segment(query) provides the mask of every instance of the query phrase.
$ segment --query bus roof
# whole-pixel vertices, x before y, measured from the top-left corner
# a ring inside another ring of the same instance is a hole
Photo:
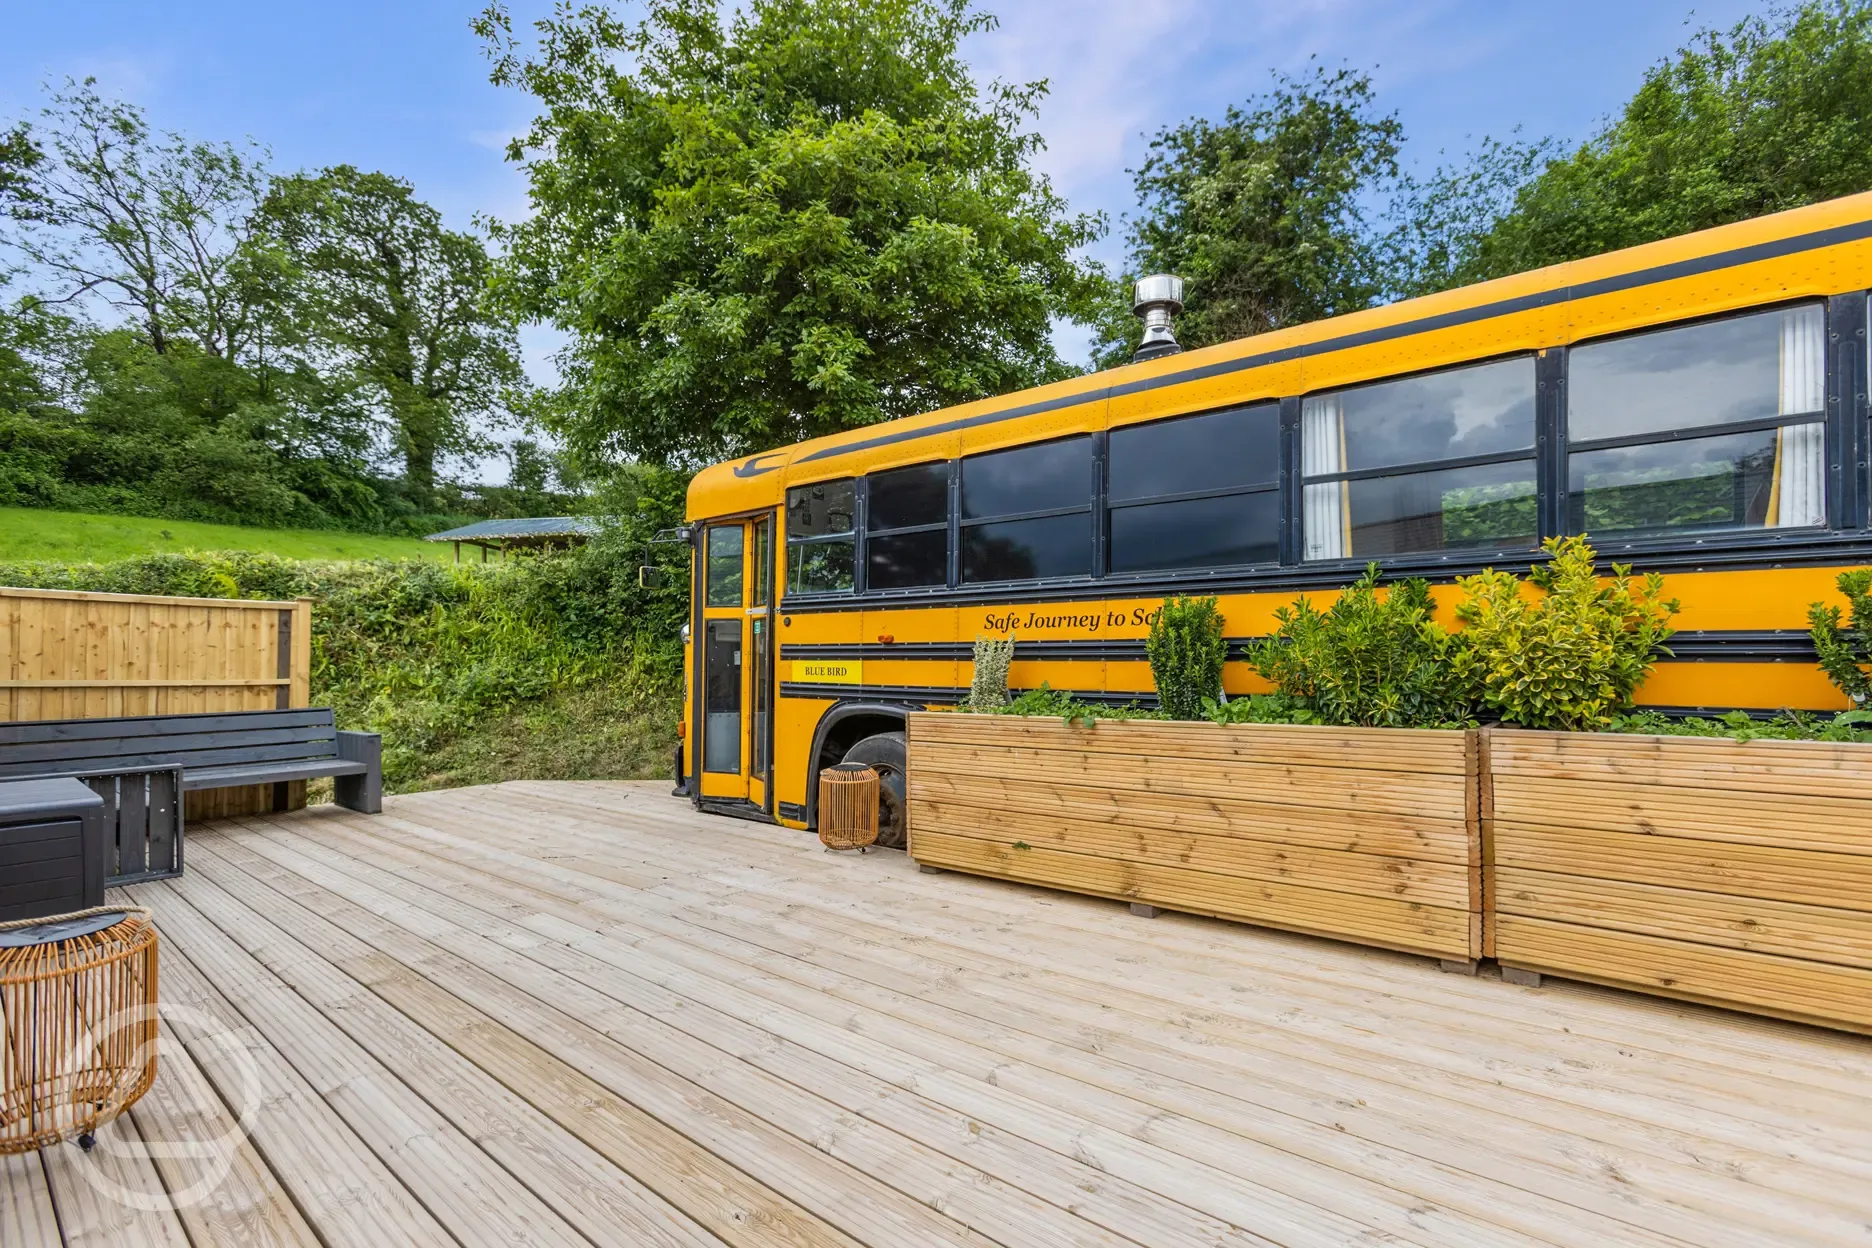
[[[1737,268],[1780,260],[1799,253],[1854,246],[1872,258],[1872,193],[1864,193],[1425,296],[849,431],[717,464],[697,474],[687,491],[690,520],[737,514],[775,506],[789,484],[839,478],[1107,426],[1295,393],[1542,347],[1720,310],[1724,284],[1739,288],[1734,307],[1760,302],[1759,284],[1723,282]],[[1784,298],[1841,293],[1828,285],[1834,265],[1808,265],[1778,294]],[[1697,299],[1672,297],[1677,288],[1696,290]],[[1574,315],[1581,303],[1591,304],[1590,315]]]

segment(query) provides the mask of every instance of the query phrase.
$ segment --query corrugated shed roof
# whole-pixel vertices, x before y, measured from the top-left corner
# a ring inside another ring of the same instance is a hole
[[[425,540],[437,542],[476,540],[495,540],[503,538],[526,537],[592,536],[600,532],[601,524],[593,517],[571,516],[567,517],[540,517],[487,520],[447,531],[429,535]]]

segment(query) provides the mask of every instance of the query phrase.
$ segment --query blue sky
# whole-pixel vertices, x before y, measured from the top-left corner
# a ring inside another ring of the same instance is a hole
[[[1213,115],[1269,85],[1269,70],[1301,71],[1310,56],[1371,69],[1382,106],[1398,111],[1409,138],[1407,160],[1428,167],[1489,132],[1581,138],[1631,94],[1644,71],[1702,25],[1726,26],[1764,6],[1735,0],[1576,0],[1566,4],[1463,0],[984,0],[1002,26],[973,40],[968,53],[982,78],[1049,79],[1052,90],[1036,125],[1049,144],[1040,164],[1076,208],[1106,210],[1116,228],[1094,254],[1113,263],[1122,258],[1120,217],[1133,206],[1128,168],[1138,163],[1149,131],[1192,115]],[[13,1],[0,47],[0,116],[16,117],[38,106],[40,83],[94,74],[103,88],[145,106],[154,124],[206,139],[257,138],[285,169],[347,162],[404,176],[457,226],[479,213],[511,218],[527,211],[523,183],[500,150],[531,116],[524,96],[489,86],[479,44],[469,29],[473,0],[326,0],[318,5],[197,0],[159,4],[117,0]],[[528,333],[529,368],[549,376],[550,331]],[[521,22],[547,7],[530,1],[513,5]],[[1084,343],[1067,330],[1060,346],[1077,357]]]

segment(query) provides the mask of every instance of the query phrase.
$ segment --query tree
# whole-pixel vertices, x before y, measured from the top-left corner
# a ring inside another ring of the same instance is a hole
[[[1159,131],[1141,168],[1133,171],[1142,214],[1130,227],[1132,273],[1175,272],[1186,281],[1185,307],[1176,335],[1187,348],[1211,344],[1370,306],[1383,289],[1379,252],[1363,204],[1396,175],[1402,127],[1394,116],[1376,113],[1370,78],[1360,71],[1315,66],[1305,79],[1276,74],[1274,89],[1226,112],[1220,123],[1198,118]],[[1139,337],[1133,321],[1119,314],[1108,321],[1100,354],[1107,364],[1127,360]]]
[[[439,456],[486,449],[485,428],[510,422],[525,396],[514,322],[486,297],[492,264],[481,238],[445,228],[436,209],[418,199],[408,181],[338,165],[317,174],[276,179],[263,206],[266,239],[288,274],[283,280],[308,349],[333,386],[328,403],[357,403],[388,425],[403,460],[407,482],[421,498],[434,491]]]
[[[1564,156],[1545,149],[1487,144],[1469,164],[1433,178],[1411,247],[1417,289],[1433,289],[1501,276],[1872,189],[1872,6],[1861,0],[1812,0],[1743,21],[1726,32],[1702,31],[1672,57],[1652,68],[1625,109],[1588,141]],[[1443,261],[1423,259],[1439,239],[1454,241]]]
[[[181,334],[212,355],[234,360],[263,336],[266,311],[240,258],[265,181],[264,155],[256,146],[192,142],[175,133],[153,133],[139,108],[100,97],[91,78],[54,93],[42,113],[43,136],[21,124],[0,140],[0,201],[17,230],[14,246],[56,288],[46,299],[61,304],[97,298],[133,320],[159,355]]]
[[[725,22],[714,0],[648,0],[646,20],[632,27],[604,8],[561,9],[536,25],[538,47],[523,49],[499,3],[476,22],[493,58],[492,80],[532,94],[542,112],[508,153],[528,172],[533,216],[496,231],[509,250],[503,290],[525,316],[554,320],[574,337],[564,363],[571,399],[554,407],[553,424],[573,452],[590,463],[629,457],[689,463],[795,441],[1019,388],[1067,374],[1049,339],[1054,317],[1087,319],[1104,286],[1072,253],[1103,232],[1100,218],[1074,216],[1030,164],[1040,139],[1025,130],[1045,85],[977,87],[957,53],[961,39],[994,23],[960,0],[749,0]]]

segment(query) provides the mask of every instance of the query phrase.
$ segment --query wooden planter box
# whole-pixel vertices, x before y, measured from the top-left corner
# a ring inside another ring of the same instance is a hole
[[[1473,960],[1482,949],[1478,733],[1105,720],[1087,728],[1040,718],[926,712],[909,717],[909,851],[923,864],[1458,960]]]
[[[1872,745],[1494,731],[1485,745],[1492,798],[1493,954],[1505,965],[1860,1031],[1872,1031]]]

